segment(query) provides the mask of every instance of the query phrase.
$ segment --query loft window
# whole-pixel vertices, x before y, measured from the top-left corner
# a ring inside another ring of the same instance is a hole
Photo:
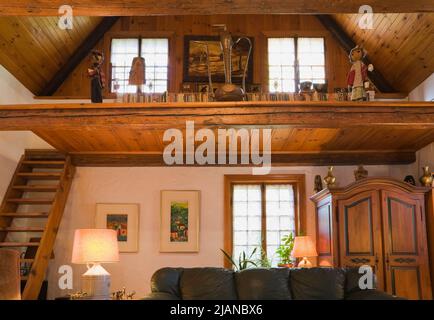
[[[325,83],[325,59],[324,38],[301,38],[294,37],[290,38],[268,38],[268,83],[270,92],[297,92],[300,82],[309,81],[313,83]]]
[[[121,39],[112,39],[111,44],[111,92],[126,93],[135,93],[138,87],[128,84],[129,74],[133,58],[139,56],[145,58],[146,68],[146,84],[141,87],[141,91],[145,93],[162,93],[167,91],[168,85],[168,65],[169,43],[168,38],[125,38]]]
[[[295,236],[300,228],[300,220],[303,210],[302,202],[304,191],[304,175],[288,175],[284,177],[280,176],[276,179],[270,179],[252,180],[251,176],[226,177],[226,192],[231,195],[226,197],[230,202],[227,206],[228,210],[226,220],[226,233],[227,237],[225,250],[237,261],[239,256],[244,252],[249,256],[256,247],[256,252],[253,260],[258,260],[262,257],[267,257],[274,268],[279,262],[276,251],[283,237],[291,233]]]

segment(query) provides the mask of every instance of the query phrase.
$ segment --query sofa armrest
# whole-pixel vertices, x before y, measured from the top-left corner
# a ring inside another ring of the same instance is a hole
[[[406,300],[403,298],[397,297],[381,291],[377,290],[373,289],[375,290],[363,290],[357,291],[350,293],[347,294],[345,299],[348,300]]]
[[[154,292],[144,297],[142,300],[180,300],[177,296],[164,292]]]

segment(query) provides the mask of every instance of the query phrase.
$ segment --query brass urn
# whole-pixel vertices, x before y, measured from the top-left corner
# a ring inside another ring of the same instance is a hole
[[[433,182],[433,178],[430,171],[428,166],[424,166],[423,168],[422,166],[423,171],[423,175],[421,176],[419,181],[421,182],[422,186],[431,187]]]
[[[326,183],[327,188],[335,186],[336,181],[336,177],[333,174],[333,166],[331,166],[328,168],[328,172],[324,179],[323,178],[325,185]]]

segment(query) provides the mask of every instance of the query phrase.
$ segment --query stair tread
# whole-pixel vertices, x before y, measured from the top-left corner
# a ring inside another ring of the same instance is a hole
[[[40,243],[38,242],[0,242],[0,247],[36,247],[40,245]]]
[[[54,199],[50,198],[10,198],[12,199],[7,199],[7,202],[13,203],[30,204],[50,204],[54,202]]]
[[[13,226],[15,227],[0,227],[0,231],[15,232],[43,232],[44,230],[43,228],[39,227],[17,227]]]
[[[55,180],[60,179],[60,178],[62,174],[61,172],[19,172],[21,173],[17,173],[17,177],[24,178],[32,179],[36,180],[40,179],[41,180]]]
[[[16,185],[12,187],[12,188],[16,190],[26,191],[39,192],[44,192],[57,191],[59,187],[58,185]]]
[[[27,165],[32,167],[43,168],[63,168],[64,164],[65,166],[65,161],[53,160],[52,161],[48,160],[25,160],[21,162],[23,163],[21,164]]]
[[[10,212],[12,213],[6,212],[8,213],[0,213],[0,216],[10,217],[27,218],[33,218],[31,217],[41,218],[48,217],[49,213],[47,212],[22,212],[16,213]]]

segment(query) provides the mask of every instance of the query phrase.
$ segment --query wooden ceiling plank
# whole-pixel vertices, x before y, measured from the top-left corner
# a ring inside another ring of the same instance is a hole
[[[155,1],[151,0],[128,0],[124,1],[116,0],[109,1],[103,0],[86,1],[82,0],[71,0],[67,3],[73,7],[75,15],[90,16],[119,16],[178,15],[243,14],[271,13],[282,14],[317,14],[350,13],[357,12],[362,5],[370,4],[376,12],[421,12],[434,11],[434,3],[430,0],[369,0],[347,0],[344,5],[340,2],[325,0],[287,0],[283,1],[251,0],[236,0],[232,1],[222,0],[200,0],[189,2],[178,0]],[[53,16],[58,14],[58,8],[64,4],[64,0],[40,0],[36,2],[29,0],[16,0],[12,2],[1,2],[0,7],[0,15],[30,15]]]
[[[338,23],[334,20],[332,16],[326,15],[317,15],[317,17],[328,31],[332,33],[335,38],[348,53],[349,53],[351,49],[355,47],[355,43],[350,36],[348,36]],[[393,92],[397,92],[383,76],[380,72],[377,68],[368,75],[370,79],[378,89],[379,91],[389,93]],[[370,62],[368,58],[365,58],[365,63],[369,64]]]
[[[54,94],[59,87],[60,87],[67,77],[80,63],[89,53],[102,38],[107,31],[111,28],[118,19],[118,17],[105,17],[97,27],[96,27],[76,50],[74,53],[63,66],[52,78],[45,87],[40,93],[39,95],[50,95]]]

